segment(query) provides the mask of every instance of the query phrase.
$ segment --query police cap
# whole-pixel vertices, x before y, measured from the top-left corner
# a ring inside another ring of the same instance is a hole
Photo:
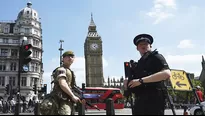
[[[64,57],[67,56],[74,56],[74,52],[72,51],[68,51],[64,52],[62,56]]]
[[[136,46],[138,45],[140,41],[146,41],[150,44],[154,43],[153,42],[153,37],[151,35],[147,34],[141,34],[137,35],[134,39],[133,42]]]

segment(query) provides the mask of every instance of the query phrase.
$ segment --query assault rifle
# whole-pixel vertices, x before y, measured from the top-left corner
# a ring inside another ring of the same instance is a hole
[[[74,85],[73,89],[72,89],[74,94],[82,100],[84,99],[85,100],[84,96],[83,95],[83,91],[79,88],[81,87],[79,87],[75,85]],[[86,105],[87,105],[96,109],[100,111],[100,109],[95,105],[93,105],[86,101]]]

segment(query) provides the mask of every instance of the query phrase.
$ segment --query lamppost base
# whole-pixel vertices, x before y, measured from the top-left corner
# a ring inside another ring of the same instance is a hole
[[[19,103],[16,103],[15,110],[15,111],[14,115],[19,115],[20,111],[20,107]]]

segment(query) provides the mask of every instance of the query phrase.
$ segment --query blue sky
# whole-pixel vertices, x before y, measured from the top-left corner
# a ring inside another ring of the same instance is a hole
[[[59,50],[60,45],[59,40],[62,39],[64,40],[63,46],[64,50],[73,50],[76,55],[76,60],[72,67],[76,73],[77,79],[77,84],[81,87],[80,83],[85,82],[84,48],[84,44],[87,34],[91,16],[91,11],[93,14],[94,21],[97,26],[97,30],[103,41],[103,54],[104,74],[105,80],[109,76],[118,78],[124,75],[124,71],[123,62],[128,61],[132,59],[136,60],[140,58],[139,54],[136,50],[136,48],[133,44],[133,39],[137,34],[144,33],[150,33],[154,38],[153,49],[157,49],[164,55],[172,69],[179,69],[194,73],[198,77],[202,69],[201,64],[201,56],[205,54],[205,7],[204,9],[205,1],[203,0],[197,0],[197,2],[193,0],[57,0],[59,1],[53,0],[29,0],[33,3],[32,8],[36,10],[41,18],[43,39],[43,46],[44,54],[43,52],[44,74],[44,83],[50,84],[50,76],[53,69],[59,65]],[[15,20],[20,10],[25,7],[28,0],[2,0],[0,10],[0,20]],[[50,91],[50,86],[48,86],[48,91]]]

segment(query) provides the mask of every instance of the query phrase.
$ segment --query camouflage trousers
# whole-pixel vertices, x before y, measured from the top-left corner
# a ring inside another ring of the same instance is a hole
[[[74,115],[75,111],[73,109],[73,103],[67,100],[60,100],[54,99],[51,97],[48,98],[43,100],[43,101],[40,106],[40,114],[43,115]]]
[[[73,103],[69,101],[65,100],[67,101],[61,100],[60,99],[59,105],[58,112],[57,110],[57,115],[71,115],[73,107]]]

